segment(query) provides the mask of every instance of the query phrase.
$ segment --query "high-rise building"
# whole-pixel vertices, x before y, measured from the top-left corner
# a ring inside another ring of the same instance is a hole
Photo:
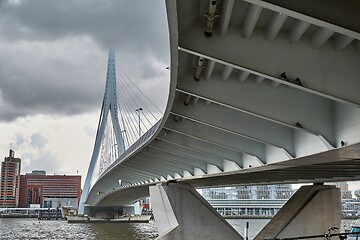
[[[42,207],[47,207],[54,208],[58,207],[67,206],[77,207],[81,192],[81,175],[46,175],[45,171],[36,170],[31,173],[28,173],[20,176],[20,194],[19,207],[29,207],[33,204],[39,205]]]
[[[5,157],[3,162],[1,164],[1,173],[0,196],[0,207],[17,207],[19,202],[20,177],[21,162],[21,158],[15,158],[15,152],[11,149],[9,152],[9,157]]]

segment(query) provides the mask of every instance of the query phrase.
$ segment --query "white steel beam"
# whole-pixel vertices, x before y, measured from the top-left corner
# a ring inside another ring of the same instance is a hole
[[[191,164],[178,161],[176,161],[170,158],[165,158],[159,155],[156,155],[147,151],[146,152],[142,151],[143,152],[137,153],[144,157],[146,156],[150,158],[148,159],[153,159],[156,161],[161,162],[164,164],[169,164],[177,166],[178,168],[182,168],[184,170],[188,171],[193,174],[193,171],[194,165],[191,165]]]
[[[221,35],[225,34],[228,28],[229,23],[231,18],[232,11],[234,6],[234,0],[223,0],[222,6],[222,10],[220,16],[220,29]]]
[[[360,96],[356,90],[360,88],[360,81],[357,81],[360,72],[360,68],[356,67],[356,62],[360,61],[360,55],[354,51],[339,52],[334,49],[333,52],[329,51],[315,51],[310,47],[303,44],[298,44],[296,49],[291,44],[286,44],[282,41],[277,41],[270,43],[267,41],[253,41],[242,38],[228,37],[228,34],[220,38],[212,38],[212,41],[204,42],[201,35],[192,29],[184,34],[179,49],[193,55],[202,56],[215,61],[220,64],[229,65],[236,69],[249,72],[251,74],[262,76],[269,80],[279,82],[284,85],[324,97],[329,99],[359,107],[360,107]],[[292,79],[299,77],[304,84],[301,86],[281,79],[280,74],[284,72],[284,68],[290,68],[292,66],[303,66],[300,68],[295,68],[292,73]],[[278,56],[280,52],[285,55],[288,52],[297,53],[296,57],[291,58]],[[267,52],[261,51],[254,51],[259,48],[267,48]],[[325,80],[328,87],[324,88],[320,86]],[[331,57],[332,61],[325,61],[326,57]],[[235,53],[233,45],[236,43],[237,50]],[[319,69],[327,69],[325,74]],[[228,31],[236,31],[236,29],[229,29]],[[342,80],[340,85],[338,79],[341,78]],[[303,71],[303,68],[308,69],[308,71]],[[311,80],[311,85],[306,83]]]
[[[196,105],[198,103],[199,99],[198,97],[194,97],[193,100],[193,104]]]
[[[162,166],[160,167],[168,172],[171,172],[176,173],[183,172],[184,169],[173,164],[172,164],[161,162],[154,158],[153,157],[145,156],[141,154],[137,153],[135,156],[135,159],[138,159],[138,162],[144,162],[152,164],[154,166]]]
[[[300,130],[316,136],[321,135],[334,146],[336,145],[335,140],[336,138],[334,134],[335,130],[334,123],[332,119],[334,115],[334,106],[332,101],[309,93],[297,90],[293,88],[281,87],[275,89],[263,83],[261,86],[255,84],[250,81],[244,83],[240,85],[235,81],[229,81],[225,84],[214,77],[205,83],[199,83],[195,90],[192,86],[191,75],[188,73],[182,76],[177,87],[178,91],[201,98],[207,101],[212,101],[220,105],[260,117],[270,121],[276,122],[292,128],[297,129],[296,123],[299,122],[305,127]],[[225,94],[218,94],[219,89],[227,93]],[[255,92],[258,94],[253,94]]]
[[[148,176],[153,178],[157,177],[158,178],[163,175],[168,174],[168,171],[167,171],[162,168],[158,169],[153,167],[152,165],[150,166],[147,164],[143,165],[142,163],[140,168],[139,165],[140,167],[139,163],[135,163],[134,161],[127,161],[126,163],[120,164],[122,165],[118,167],[120,168],[115,170],[116,171],[120,171],[125,167],[134,169],[132,171],[135,173],[143,174],[144,176]]]
[[[219,129],[243,136],[252,140],[271,145],[275,147],[284,148],[291,156],[295,156],[295,149],[293,135],[293,129],[289,127],[257,117],[238,111],[214,104],[207,107],[199,104],[191,108],[187,108],[182,104],[178,104],[175,100],[171,113],[182,116],[182,117],[200,122],[202,122]],[[278,136],[275,138],[272,136]]]
[[[224,168],[224,172],[235,171],[240,170],[243,168],[240,166],[236,163],[232,161],[226,160],[224,158],[223,162]]]
[[[308,28],[309,28],[310,24],[310,23],[304,21],[298,20],[294,25],[289,32],[289,42],[292,43],[297,43],[299,40],[303,35]]]
[[[170,130],[199,140],[211,144],[217,145],[221,147],[226,148],[232,151],[239,152],[246,155],[250,155],[255,156],[263,161],[267,160],[266,159],[265,152],[265,145],[230,133],[225,131],[222,131],[216,128],[203,124],[184,119],[181,123],[175,123],[174,121],[168,120],[165,125],[165,128]]]
[[[132,183],[140,180],[147,179],[149,178],[144,177],[141,175],[133,173],[129,173],[125,171],[121,171],[123,172],[119,172],[119,175],[121,175],[124,181],[125,182]]]
[[[166,149],[166,151],[176,154],[180,154],[187,157],[188,158],[193,159],[197,159],[204,162],[214,165],[218,167],[222,170],[223,166],[222,165],[222,159],[207,152],[197,150],[193,148],[178,144],[162,141],[155,141],[151,142],[150,146],[163,149]]]
[[[233,67],[226,65],[228,66],[225,66],[222,72],[222,79],[223,81],[227,81],[230,76],[233,69]]]
[[[272,18],[267,27],[267,29],[266,36],[269,41],[273,41],[276,37],[287,18],[287,16],[286,15],[281,13],[282,12],[274,12]]]
[[[344,35],[338,34],[337,35],[335,38],[335,49],[339,51],[340,51],[347,47],[354,39],[350,37]]]
[[[259,5],[250,4],[247,14],[244,24],[243,29],[243,36],[246,38],[250,38],[255,27],[262,10],[262,7],[258,6]]]
[[[265,77],[261,76],[256,76],[255,79],[256,84],[261,84],[265,79]]]
[[[277,87],[281,84],[280,82],[272,81],[271,83],[272,87],[276,88]]]
[[[271,10],[275,12],[281,12],[286,15],[290,17],[304,21],[320,27],[323,27],[350,37],[360,40],[360,33],[350,30],[334,24],[312,17],[303,14],[292,10],[287,9],[271,3],[261,0],[243,0],[251,4],[254,4],[260,7],[265,8]]]
[[[232,151],[229,149],[221,147],[221,146],[202,141],[198,139],[189,137],[185,135],[176,133],[177,132],[171,132],[173,133],[169,134],[165,137],[162,135],[161,139],[168,142],[179,145],[182,145],[189,148],[194,150],[197,151],[205,152],[219,158],[224,159],[230,160],[239,164],[240,165],[242,165],[242,153],[236,151]]]
[[[239,74],[239,80],[241,83],[245,82],[245,81],[248,77],[250,73],[246,71],[240,71]]]
[[[319,28],[313,35],[311,39],[311,43],[313,48],[315,49],[319,49],[334,33],[334,31],[329,29],[323,28]]]
[[[135,171],[132,169],[128,167],[124,167],[116,171],[116,172],[118,175],[123,177],[122,182],[123,180],[123,185],[119,188],[127,186],[125,185],[127,184],[131,184],[140,180],[148,180],[153,178],[158,175],[154,175],[154,177],[148,177],[146,176],[151,175],[150,173],[144,172],[140,173],[140,171]],[[140,175],[141,177],[138,176]]]
[[[165,160],[159,157],[155,156],[154,155],[142,152],[138,152],[135,156],[147,162],[150,162],[158,164],[160,166],[164,166],[168,171],[172,171],[181,173],[185,170],[190,171],[194,168],[189,165],[186,165],[181,163],[170,160]]]
[[[210,79],[211,76],[216,62],[212,60],[207,60],[207,63],[205,73],[205,78],[206,80]]]
[[[201,170],[206,171],[206,162],[201,160],[196,159],[192,159],[182,154],[175,153],[167,150],[168,149],[163,149],[149,145],[148,146],[147,152],[161,157],[171,159],[172,161],[176,161],[193,166],[196,168],[203,169]]]
[[[126,180],[127,179],[123,178],[123,172],[126,172],[126,175],[131,175],[135,177],[135,179],[129,180],[130,183],[135,182],[141,179],[150,179],[155,177],[159,177],[159,175],[157,174],[155,174],[145,171],[131,167],[127,166],[122,166],[121,168],[116,170],[116,171],[120,177],[121,175],[122,180]],[[140,176],[142,177],[139,177]],[[140,178],[137,178],[138,177]]]
[[[139,168],[139,165],[141,165],[141,169],[147,171],[160,174],[158,175],[160,176],[167,176],[167,174],[171,174],[174,175],[175,171],[169,171],[163,167],[165,166],[157,166],[154,164],[150,162],[144,161],[140,161],[139,159],[141,158],[138,158],[138,161],[137,163],[128,161],[122,164],[125,166],[128,166],[135,167]],[[136,158],[138,157],[134,156],[132,157]]]

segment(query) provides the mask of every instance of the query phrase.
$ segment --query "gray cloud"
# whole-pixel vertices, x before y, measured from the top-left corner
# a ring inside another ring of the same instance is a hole
[[[22,144],[26,142],[26,140],[23,134],[19,133],[16,133],[16,146],[20,146]]]
[[[44,170],[49,173],[58,173],[59,170],[61,165],[61,161],[58,157],[53,154],[49,152],[41,152],[40,154],[35,157],[30,155],[26,155],[26,153],[22,158],[22,172],[30,172],[33,170]],[[33,167],[36,166],[35,168]]]
[[[96,134],[96,130],[95,129],[90,127],[91,126],[85,126],[84,125],[83,130],[89,137],[94,138],[95,138]]]
[[[21,1],[21,4],[8,4],[2,13],[2,22],[8,25],[2,29],[8,39],[14,40],[23,39],[21,40],[44,38],[42,39],[52,40],[74,35],[86,35],[91,36],[106,49],[110,46],[118,47],[123,47],[131,52],[141,52],[146,54],[150,52],[159,56],[166,57],[167,51],[161,51],[167,44],[167,37],[165,15],[164,5],[163,1],[105,0],[81,0],[69,1],[45,0],[35,0],[31,1]]]
[[[48,139],[42,135],[39,132],[37,133],[32,134],[31,139],[31,143],[32,145],[37,147],[38,148],[42,148],[48,143]]]
[[[41,114],[64,115],[73,115],[99,109],[105,83],[105,79],[107,51],[108,47],[114,47],[117,53],[117,62],[127,73],[135,75],[135,80],[139,86],[143,86],[145,92],[156,92],[160,78],[165,79],[164,71],[169,62],[168,49],[167,25],[163,1],[148,1],[86,0],[64,1],[49,0],[17,1],[12,0],[0,2],[0,76],[0,121],[10,121],[22,116]],[[164,97],[156,96],[153,100],[158,104],[164,101]],[[153,64],[154,60],[163,64],[162,68]]]

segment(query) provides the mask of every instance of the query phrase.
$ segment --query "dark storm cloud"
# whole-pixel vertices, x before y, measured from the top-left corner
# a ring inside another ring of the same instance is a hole
[[[166,17],[163,1],[156,1],[80,0],[68,1],[46,0],[36,0],[28,1],[0,1],[0,120],[10,121],[20,116],[40,114],[77,114],[100,108],[100,103],[104,88],[105,80],[107,49],[113,46],[117,53],[117,61],[127,73],[137,73],[135,81],[140,85],[144,84],[150,88],[157,89],[158,78],[164,77],[163,68],[167,67],[169,55]],[[163,63],[163,65],[153,65],[154,61]]]
[[[161,51],[167,44],[166,20],[164,22],[165,12],[163,5],[163,1],[105,0],[79,0],[69,1],[47,0],[38,0],[26,1],[22,0],[19,4],[8,4],[6,8],[2,11],[2,22],[8,25],[3,30],[3,36],[7,37],[12,40],[26,39],[30,38],[37,39],[41,38],[51,40],[73,35],[90,35],[106,49],[110,46],[121,46],[130,51],[147,52],[151,52],[162,57],[166,57],[167,51]]]
[[[46,114],[72,114],[85,112],[91,110],[95,105],[99,106],[100,99],[103,93],[98,90],[104,88],[104,81],[105,69],[101,69],[100,65],[106,65],[100,61],[86,62],[88,55],[81,52],[72,51],[68,55],[64,54],[57,54],[45,53],[39,54],[40,48],[31,43],[30,49],[18,46],[14,49],[10,49],[0,46],[0,50],[3,54],[0,57],[0,63],[2,67],[0,70],[0,90],[1,94],[0,105],[0,118],[4,120],[12,120],[19,116],[23,116],[37,114],[41,113]],[[97,59],[100,57],[96,55],[91,57]],[[5,53],[9,50],[15,54]],[[73,63],[68,63],[70,57]],[[81,63],[77,65],[75,59]],[[56,43],[54,47],[60,47]],[[103,61],[107,61],[104,55]],[[52,49],[51,45],[46,48]],[[89,70],[83,70],[89,67]],[[70,42],[67,46],[71,46]]]

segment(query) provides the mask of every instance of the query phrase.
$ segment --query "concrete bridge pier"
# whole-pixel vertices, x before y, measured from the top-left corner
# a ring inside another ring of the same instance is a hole
[[[139,203],[135,203],[134,205],[106,207],[85,207],[85,215],[86,215],[93,218],[100,219],[111,219],[118,218],[124,215],[131,215],[140,214],[140,210],[138,210],[139,206],[136,206],[140,204]]]
[[[311,185],[309,186],[302,186],[288,201],[255,238],[255,240],[265,239],[286,238],[316,235],[322,235],[327,232],[330,227],[336,227],[340,229],[341,215],[341,196],[340,189],[332,185]]]
[[[159,232],[158,240],[201,240],[235,239],[243,240],[242,236],[223,218],[219,215],[205,199],[191,186],[187,184],[171,183],[162,183],[150,187],[150,196],[156,224]]]

